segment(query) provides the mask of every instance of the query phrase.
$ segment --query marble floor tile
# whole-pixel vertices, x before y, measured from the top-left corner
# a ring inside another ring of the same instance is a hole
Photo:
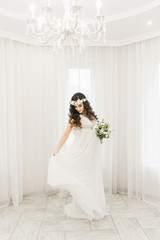
[[[0,240],[5,240],[9,239],[18,222],[20,218],[20,213],[19,213],[12,211],[9,210],[7,206],[0,215]]]
[[[66,203],[66,198],[60,198],[57,196],[53,196],[55,197],[49,197],[47,201],[46,207],[46,211],[61,212],[63,212],[63,207]]]
[[[77,231],[86,230],[90,230],[90,228],[89,221],[85,220],[59,220],[55,221],[43,221],[42,224],[41,230],[46,232],[59,231]]]
[[[149,240],[159,240],[160,238],[160,226],[159,228],[149,229],[144,229],[144,231],[147,236]]]
[[[13,210],[19,212],[23,211],[24,210],[30,209],[30,206],[28,202],[30,201],[28,199],[24,199],[26,200],[22,200],[24,201],[20,203],[18,207],[17,205],[16,207],[12,204],[10,204],[7,208],[11,210]]]
[[[137,220],[143,229],[144,228],[159,228],[160,230],[160,217],[150,217],[146,218],[138,218]]]
[[[84,220],[89,221],[87,219],[83,219],[68,217],[70,216],[65,215],[65,219],[67,220],[71,220],[78,221]]]
[[[20,220],[17,225],[12,235],[10,240],[36,240],[40,229],[41,221],[35,221],[31,220],[25,221],[27,220],[20,219]]]
[[[70,203],[72,200],[72,196],[67,196],[66,200],[66,204]]]
[[[59,232],[61,231],[57,232],[40,232],[40,233],[37,240],[65,240],[65,232]]]
[[[156,205],[150,203],[146,203],[149,208],[153,211],[156,216],[160,216],[160,207]]]
[[[105,195],[106,202],[114,202],[117,201],[115,202],[119,201],[123,201],[123,199],[120,194],[112,194],[111,196],[109,195]]]
[[[34,209],[45,209],[46,208],[47,200],[48,198],[44,196],[45,197],[34,197],[28,200],[28,202],[29,206],[33,208]]]
[[[113,196],[106,196],[106,205],[109,206],[110,209],[115,209],[127,206],[126,202],[125,202],[119,194],[113,194]]]
[[[113,230],[109,229],[111,230],[95,231],[88,231],[72,232],[66,232],[66,240],[121,240],[117,231],[115,230]]]
[[[1,207],[0,210],[0,214],[3,212],[4,208],[5,207]]]
[[[128,205],[123,201],[115,201],[113,202],[105,203],[109,206],[110,210],[115,209],[119,209],[123,207],[127,207]]]
[[[111,196],[106,196],[106,203],[110,208],[110,215],[104,217],[104,219],[98,221],[96,220],[89,221],[84,219],[74,219],[67,216],[63,213],[63,206],[72,201],[72,196],[68,195],[62,198],[54,194],[47,197],[45,196],[26,198],[18,207],[14,207],[12,203],[7,207],[3,208],[3,211],[0,210],[0,240],[92,240],[133,240],[160,240],[160,207],[150,203],[147,203],[137,199],[128,197],[120,194],[114,194]]]
[[[135,198],[131,198],[126,196],[122,196],[123,200],[125,201],[128,206],[138,208],[147,208],[148,207],[146,203],[143,201]]]
[[[90,221],[91,230],[102,230],[111,229],[115,229],[115,226],[111,217],[109,216],[105,216],[104,219],[100,220],[94,220]]]
[[[146,235],[139,224],[135,218],[116,218],[115,217],[114,222],[118,231],[120,235],[121,239],[126,240],[132,239],[133,240],[148,240],[147,236]]]
[[[56,212],[48,211],[41,209],[43,210],[38,210],[39,209],[35,210],[27,211],[22,212],[21,217],[22,218],[28,220],[38,220],[42,221],[43,219],[43,221],[50,220],[48,221],[55,220],[64,220],[65,218],[65,214],[61,212]]]
[[[137,208],[125,206],[126,207],[122,207],[119,209],[111,209],[110,212],[113,217],[120,216],[128,218],[129,217],[135,217],[139,218],[146,217],[153,217],[156,215],[148,208]]]
[[[47,198],[45,197],[36,197],[34,198],[28,199],[24,199],[23,202],[19,204],[20,205],[16,207],[12,204],[10,204],[8,208],[15,211],[19,212],[37,209],[44,209],[46,208]]]

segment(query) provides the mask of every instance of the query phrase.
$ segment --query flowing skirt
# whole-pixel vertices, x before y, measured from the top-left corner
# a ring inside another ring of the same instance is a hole
[[[54,189],[66,190],[71,194],[73,198],[72,202],[64,206],[64,213],[68,216],[75,218],[90,219],[88,220],[97,219],[103,219],[105,215],[109,215],[109,206],[106,205],[104,189],[103,183],[102,166],[102,161],[100,152],[101,150],[101,144],[99,139],[96,135],[94,129],[85,128],[80,130],[75,131],[75,137],[73,142],[67,149],[63,149],[58,153],[54,156],[52,155],[49,160],[48,167],[48,176],[47,183]]]

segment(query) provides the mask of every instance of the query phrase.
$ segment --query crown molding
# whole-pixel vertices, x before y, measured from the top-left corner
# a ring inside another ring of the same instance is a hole
[[[28,36],[22,35],[24,36],[17,34],[4,31],[0,31],[0,36],[1,38],[5,38],[9,40],[13,40],[19,42],[29,44],[38,46],[39,45],[36,40],[26,37]]]
[[[154,1],[150,3],[145,5],[142,7],[128,11],[120,13],[120,14],[113,15],[106,17],[105,18],[105,22],[109,22],[116,21],[122,19],[128,18],[148,11],[159,6],[160,6],[160,0],[154,0]]]
[[[160,37],[160,29],[156,30],[158,31],[151,32],[147,34],[140,35],[135,37],[122,40],[116,41],[111,41],[92,43],[94,42],[88,42],[88,46],[104,46],[109,47],[107,46],[119,47],[135,43],[155,38]],[[0,31],[0,37],[12,40],[19,42],[28,44],[36,46],[42,46],[42,45],[38,43],[35,39],[31,38],[28,37],[24,35],[24,36],[19,35],[3,31]],[[52,46],[51,42],[50,44],[46,44],[45,46]]]
[[[123,46],[132,44],[144,41],[151,39],[153,39],[159,37],[160,37],[160,29],[158,29],[158,30],[150,32],[151,33],[139,35],[132,38],[128,38],[123,40],[121,40],[118,42],[118,46]]]
[[[9,10],[2,8],[0,8],[0,14],[5,16],[8,17],[14,18],[20,20],[26,21],[27,17],[26,15],[18,13],[14,11]]]
[[[117,14],[106,17],[105,18],[105,22],[109,22],[116,21],[122,19],[128,18],[134,16],[148,11],[156,7],[160,6],[160,0],[154,0],[154,1],[139,8]],[[0,14],[9,17],[14,18],[19,20],[26,21],[28,17],[27,15],[21,14],[17,12],[3,8],[0,8]]]

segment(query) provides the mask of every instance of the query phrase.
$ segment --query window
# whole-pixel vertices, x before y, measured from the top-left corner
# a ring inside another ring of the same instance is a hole
[[[66,115],[65,113],[66,119],[66,124],[68,120],[69,106],[69,101],[70,101],[73,94],[77,92],[81,92],[83,93],[89,98],[91,93],[90,88],[91,88],[90,75],[90,69],[86,68],[70,68],[72,69],[68,69],[67,83],[66,96],[66,110],[65,108]],[[73,140],[74,135],[73,137],[72,131],[71,133],[65,144],[67,146],[71,144]]]
[[[67,91],[69,95],[69,100],[71,96],[71,95],[75,94],[74,93],[79,91],[82,92],[87,95],[90,94],[90,69],[69,69],[68,72],[68,91]]]

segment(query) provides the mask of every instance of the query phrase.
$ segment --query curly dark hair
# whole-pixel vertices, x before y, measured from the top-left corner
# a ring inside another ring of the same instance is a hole
[[[74,126],[81,129],[82,127],[81,122],[80,113],[75,109],[74,105],[72,105],[70,104],[69,112],[68,117],[69,115],[69,123],[72,125],[70,126]],[[84,111],[87,118],[88,116],[88,119],[92,121],[96,119],[97,121],[98,119],[98,118],[94,111],[93,110],[91,106],[89,101],[88,100],[84,102],[83,101],[84,107]],[[83,94],[84,93],[78,92],[76,93],[72,96],[71,101],[77,101],[78,99],[82,99],[87,97]]]

